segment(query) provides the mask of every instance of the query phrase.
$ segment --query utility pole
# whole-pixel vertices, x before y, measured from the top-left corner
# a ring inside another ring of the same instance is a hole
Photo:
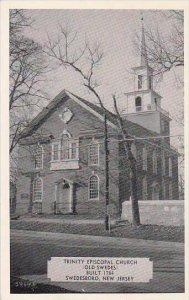
[[[109,220],[110,222],[109,217],[108,211],[109,201],[109,157],[108,140],[107,122],[107,117],[105,113],[104,115],[104,141],[105,159],[105,203],[106,207],[105,224],[105,229],[108,230],[109,230],[110,227]]]
[[[139,226],[140,224],[140,218],[138,202],[137,189],[137,178],[136,161],[134,156],[131,150],[131,146],[132,142],[127,140],[128,136],[128,135],[125,129],[124,128],[123,122],[117,107],[117,104],[115,96],[113,94],[114,106],[117,116],[118,125],[121,131],[122,137],[124,141],[124,146],[125,154],[126,154],[129,166],[130,174],[129,173],[130,181],[131,197],[132,207],[132,217],[133,225]]]

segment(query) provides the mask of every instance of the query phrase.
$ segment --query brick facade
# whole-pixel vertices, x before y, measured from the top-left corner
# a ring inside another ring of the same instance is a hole
[[[35,125],[32,132],[21,140],[19,151],[19,166],[20,174],[17,186],[17,212],[21,214],[29,212],[40,212],[48,214],[52,214],[55,212],[56,188],[61,189],[61,179],[69,182],[72,189],[72,213],[100,217],[104,216],[105,212],[105,173],[104,132],[104,128],[103,117],[101,118],[75,101],[71,97],[66,97],[51,109],[46,116]],[[108,124],[108,130],[110,142],[109,147],[110,190],[110,202],[113,206],[113,215],[121,215],[122,202],[129,200],[130,196],[129,170],[123,147],[123,143],[119,142],[120,136],[116,127],[111,125],[111,119]],[[78,168],[74,169],[51,170],[52,148],[52,143],[59,140],[61,135],[64,130],[70,133],[71,137],[79,140],[79,157]],[[148,200],[152,199],[152,186],[154,181],[160,186],[159,198],[163,200],[162,191],[162,176],[161,148],[157,140],[154,145],[158,144],[157,152],[158,172],[155,176],[152,171],[152,154],[154,149],[153,145],[147,145],[148,161],[148,171],[142,171],[142,149],[146,144],[142,142],[136,142],[138,185],[138,198],[142,201],[142,180],[146,175],[148,191]],[[168,185],[170,181],[174,183],[172,193],[174,199],[178,199],[178,170],[177,155],[171,153],[168,148],[166,151],[166,173],[165,177],[166,187],[166,198],[168,194]],[[88,149],[93,137],[99,144],[99,164],[95,166],[90,166],[88,162]],[[99,200],[89,200],[89,179],[93,174],[98,176],[99,180]],[[33,147],[38,141],[43,148],[43,167],[39,169],[35,169],[32,153]],[[43,186],[42,203],[33,203],[33,180],[38,177],[42,178]],[[70,109],[73,115],[70,121],[66,125],[60,118],[60,113],[65,107]],[[168,173],[168,158],[171,154],[172,158],[173,169],[173,175],[171,179]],[[141,134],[143,130],[141,126]]]

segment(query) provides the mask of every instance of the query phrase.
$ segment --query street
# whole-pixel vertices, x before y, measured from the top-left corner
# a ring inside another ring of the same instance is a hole
[[[42,232],[36,232],[20,230],[11,230],[11,275],[18,276],[37,282],[51,283],[47,277],[47,261],[52,257],[70,256],[77,257],[142,257],[146,257],[153,261],[153,279],[148,283],[98,283],[70,282],[52,283],[72,291],[97,293],[95,292],[134,293],[180,293],[184,292],[184,245],[181,243],[153,241],[149,240],[129,239],[77,235],[69,234]]]

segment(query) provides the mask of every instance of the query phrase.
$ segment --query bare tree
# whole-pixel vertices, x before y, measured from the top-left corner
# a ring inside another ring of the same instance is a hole
[[[32,40],[27,38],[23,34],[23,28],[31,25],[31,20],[26,17],[23,10],[13,9],[15,10],[10,10],[10,30],[9,34],[10,40],[10,55],[9,74],[10,78],[9,93],[10,126],[10,153],[12,153],[19,140],[21,130],[27,125],[36,107],[41,106],[41,101],[47,99],[45,95],[41,92],[40,83],[44,80],[43,75],[47,68],[41,46]]]
[[[92,47],[86,40],[81,47],[77,50],[78,45],[77,36],[78,33],[71,30],[68,25],[64,27],[60,25],[59,28],[59,32],[57,40],[52,41],[49,36],[44,52],[49,56],[57,60],[59,64],[66,68],[69,67],[75,71],[80,74],[83,80],[83,84],[96,98],[99,104],[104,111],[105,121],[105,140],[106,170],[106,207],[109,203],[108,180],[109,176],[108,169],[108,147],[107,138],[106,117],[107,111],[104,106],[102,98],[98,92],[96,88],[100,85],[94,77],[95,69],[101,64],[103,57],[103,53],[101,49],[99,44],[94,44]],[[130,162],[129,167],[130,165],[131,194],[132,198],[133,222],[134,225],[140,225],[140,219],[138,205],[137,193],[136,172],[136,163],[133,157],[130,146],[127,141],[125,144],[125,154],[127,158]],[[126,138],[126,134],[124,130],[122,120],[117,108],[115,96],[114,97],[114,107],[115,105],[118,121],[118,125],[124,139]],[[108,229],[107,218],[106,214],[106,229]]]
[[[146,42],[145,49],[141,49],[146,52],[148,59],[149,64],[154,68],[156,75],[161,74],[165,72],[170,70],[175,67],[179,67],[184,65],[184,12],[181,10],[169,10],[164,12],[160,11],[153,12],[156,14],[158,13],[162,15],[165,19],[171,23],[172,30],[166,31],[160,33],[158,28],[152,29],[154,28],[145,26],[145,34]],[[140,46],[140,42],[139,36],[136,43],[137,48],[141,50]]]

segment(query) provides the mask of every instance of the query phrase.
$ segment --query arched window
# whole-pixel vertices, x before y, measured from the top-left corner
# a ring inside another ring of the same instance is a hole
[[[142,151],[142,162],[143,170],[146,171],[147,171],[147,150],[145,146]]]
[[[142,89],[143,81],[143,76],[142,75],[138,75],[138,89]]]
[[[89,180],[89,200],[98,200],[99,198],[99,180],[98,176],[94,175],[92,175]]]
[[[70,138],[69,134],[65,133],[67,134],[63,134],[61,138],[61,154],[60,159],[62,160],[71,158],[70,157]]]
[[[170,156],[169,159],[169,177],[172,177],[172,160]]]
[[[142,100],[140,96],[139,96],[135,99],[135,103],[136,111],[142,111]]]
[[[60,144],[57,142],[56,142],[52,144],[52,161],[56,161],[59,160],[60,156]]]
[[[78,160],[79,154],[79,140],[77,139],[73,139],[69,132],[68,133],[65,129],[59,139],[59,141],[52,142],[52,154],[51,156],[53,161],[58,162],[56,161],[73,160]]]
[[[39,145],[35,148],[34,152],[34,156],[35,168],[38,169],[43,168],[43,147],[40,145]]]
[[[142,195],[143,199],[141,200],[147,200],[147,195],[148,197],[147,190],[147,182],[146,175],[143,179],[142,184]]]
[[[43,184],[42,179],[38,177],[38,178],[35,179],[33,183],[33,202],[42,202],[42,196],[43,188]]]
[[[156,174],[157,174],[157,153],[155,149],[153,152],[153,173]]]
[[[93,140],[92,139],[92,143],[89,146],[89,155],[88,159],[89,157],[88,161],[89,165],[98,165],[99,163],[99,145],[97,141]]]

